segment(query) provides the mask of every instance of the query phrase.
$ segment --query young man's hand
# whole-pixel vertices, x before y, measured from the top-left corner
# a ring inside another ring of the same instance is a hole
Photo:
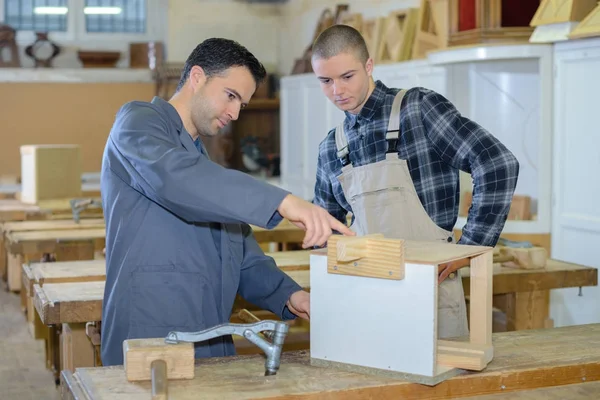
[[[333,217],[324,209],[293,195],[287,195],[278,208],[279,213],[285,218],[295,225],[307,231],[303,241],[303,248],[308,248],[316,246],[320,247],[324,245],[332,234],[334,230],[339,232],[344,235],[351,236],[356,235],[347,226]]]
[[[310,320],[310,294],[304,290],[300,290],[292,294],[286,304],[290,311],[297,316],[306,320]]]
[[[438,284],[440,284],[454,272],[461,268],[470,266],[470,258],[466,257],[458,260],[456,260],[438,265]]]

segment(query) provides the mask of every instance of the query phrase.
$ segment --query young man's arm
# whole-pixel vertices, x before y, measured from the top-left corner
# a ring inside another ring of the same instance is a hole
[[[443,161],[460,170],[471,173],[474,183],[473,201],[459,243],[489,246],[495,246],[504,226],[511,204],[519,173],[519,164],[515,156],[496,138],[481,126],[460,114],[448,100],[434,91],[421,89],[420,113],[425,132]]]

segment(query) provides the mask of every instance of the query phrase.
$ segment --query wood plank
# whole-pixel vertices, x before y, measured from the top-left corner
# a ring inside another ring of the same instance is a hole
[[[545,269],[535,270],[526,270],[503,267],[498,264],[494,264],[493,293],[498,294],[521,292],[529,292],[535,290],[547,290],[559,288],[587,286],[597,286],[598,282],[598,270],[595,268],[556,260],[548,259],[547,264]],[[470,289],[470,269],[467,267],[460,270],[463,281],[463,286],[467,294]]]
[[[102,303],[105,285],[105,281],[93,281],[91,282],[56,283],[47,283],[42,287],[37,284],[33,284],[33,302],[43,324],[48,325],[63,323],[102,321]],[[307,288],[310,284],[309,271],[284,271],[301,286]]]
[[[480,396],[470,397],[469,400],[568,400],[594,400],[600,398],[600,382],[587,382],[585,383],[573,384],[553,387],[512,392],[505,394],[495,394]]]
[[[5,233],[10,232],[35,231],[48,230],[58,230],[81,229],[105,228],[105,223],[104,219],[98,218],[91,218],[87,219],[81,219],[79,223],[72,220],[35,220],[23,221],[7,222],[0,225],[0,231]]]
[[[102,317],[102,302],[104,291],[105,281],[98,281],[96,282],[62,283],[54,284],[47,284],[42,287],[38,285],[34,285],[34,304],[37,311],[43,324],[48,325],[52,325],[66,323],[83,323],[93,321],[101,321]]]
[[[5,234],[5,247],[12,253],[32,253],[36,252],[43,253],[53,253],[60,242],[70,242],[93,240],[105,240],[105,228],[92,228],[90,229],[75,229],[55,230],[35,231],[13,232]]]
[[[309,366],[309,351],[282,353],[281,369],[275,377],[264,377],[264,358],[260,356],[243,356],[196,360],[195,379],[189,381],[169,381],[170,398],[184,400],[196,398],[200,392],[203,399],[295,399],[309,399],[348,400],[369,398],[386,399],[443,399],[499,393],[515,394],[523,390],[579,383],[585,378],[588,382],[600,380],[600,324],[494,334],[495,358],[483,372],[468,372],[432,387],[392,379]],[[150,398],[151,383],[147,382],[128,383],[122,366],[78,369],[74,375],[81,389],[89,399],[138,400]]]
[[[283,220],[278,226],[270,230],[255,226],[251,226],[253,231],[254,236],[257,242],[261,243],[265,242],[292,243],[301,243],[303,240],[305,235],[305,231],[297,227],[287,220]]]
[[[33,205],[26,205],[15,199],[0,199],[0,222],[11,221],[21,221],[36,216],[40,218],[42,212],[39,206]]]

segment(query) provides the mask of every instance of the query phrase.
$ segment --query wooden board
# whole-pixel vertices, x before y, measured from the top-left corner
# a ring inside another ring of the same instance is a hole
[[[106,278],[106,269],[105,260],[86,260],[82,261],[73,261],[45,263],[32,263],[29,267],[33,276],[33,280],[32,284],[36,283],[42,286],[46,284],[53,283],[81,282],[96,281],[104,281]]]
[[[21,221],[34,217],[41,218],[41,211],[40,207],[33,205],[27,205],[15,199],[0,199],[0,222],[11,221]]]
[[[102,321],[102,302],[104,294],[105,281],[91,281],[89,282],[61,283],[47,283],[41,287],[37,284],[33,284],[33,303],[43,324],[48,325],[54,324],[98,321]],[[308,271],[293,271],[284,271],[302,287],[308,288],[310,284]]]
[[[536,26],[560,23],[582,21],[594,8],[598,2],[597,0],[542,0],[529,26]]]
[[[71,220],[42,220],[24,221],[6,222],[0,225],[0,231],[5,232],[40,231],[38,230],[59,230],[80,229],[105,228],[105,220],[96,218],[94,219],[90,218],[88,219],[82,219],[78,222]]]
[[[589,37],[600,36],[600,4],[598,4],[595,9],[590,12],[577,26],[569,36],[570,39],[575,39]]]
[[[255,237],[256,241],[260,243],[267,242],[275,242],[284,243],[288,242],[293,243],[301,243],[303,240],[305,235],[305,231],[297,227],[287,220],[283,220],[278,226],[270,230],[255,226],[251,226]]]
[[[443,49],[447,47],[449,28],[449,5],[448,0],[421,0],[420,4],[414,44],[412,51],[412,59],[419,59],[426,58],[428,52]]]
[[[598,281],[598,270],[595,268],[549,259],[547,261],[546,268],[541,270],[527,270],[507,268],[495,263],[493,271],[493,293],[498,294],[518,292],[529,292],[535,290],[548,290],[560,288],[584,286],[596,286]],[[470,270],[468,267],[460,270],[461,275],[463,279],[463,286],[467,294],[470,287]]]
[[[82,323],[102,320],[102,302],[104,291],[105,281],[99,281],[97,282],[63,283],[53,284],[47,284],[42,287],[38,285],[34,285],[33,289],[34,295],[34,306],[38,313],[43,324],[48,325],[66,323]]]
[[[495,394],[480,396],[470,397],[469,400],[594,400],[600,398],[600,382],[589,382],[582,383],[528,390],[507,393],[505,394]]]
[[[79,241],[105,239],[105,228],[92,228],[90,229],[71,229],[57,230],[35,231],[13,232],[5,234],[5,242],[7,247],[12,253],[33,252],[53,252],[58,242]]]
[[[483,372],[464,374],[431,387],[393,379],[320,368],[309,365],[308,351],[282,353],[281,369],[275,377],[264,377],[264,360],[263,356],[233,357],[196,360],[195,379],[185,382],[169,381],[170,399],[183,400],[199,398],[225,400],[262,399],[293,400],[308,399],[349,400],[371,398],[380,400],[393,399],[444,399],[498,393],[517,393],[521,390],[578,383],[584,378],[588,381],[600,380],[600,324],[540,330],[535,330],[495,334],[493,341],[496,352],[494,359]],[[151,382],[132,383],[126,382],[123,367],[110,367],[78,369],[75,374],[63,373],[65,392],[76,392],[81,395],[77,399],[145,400],[150,398]]]
[[[491,250],[491,247],[466,245],[458,245],[444,242],[408,241],[404,241],[404,259],[405,263],[423,264],[439,264],[467,257],[474,257]],[[327,249],[313,250],[313,254],[320,255],[327,255]]]

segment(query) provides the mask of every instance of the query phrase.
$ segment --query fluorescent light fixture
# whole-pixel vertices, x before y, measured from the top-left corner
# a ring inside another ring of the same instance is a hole
[[[120,14],[123,10],[119,7],[85,7],[84,9],[84,13],[88,15],[113,15]]]
[[[38,14],[39,15],[43,14],[48,15],[63,15],[67,14],[68,10],[68,7],[35,7],[34,10],[34,14]]]

